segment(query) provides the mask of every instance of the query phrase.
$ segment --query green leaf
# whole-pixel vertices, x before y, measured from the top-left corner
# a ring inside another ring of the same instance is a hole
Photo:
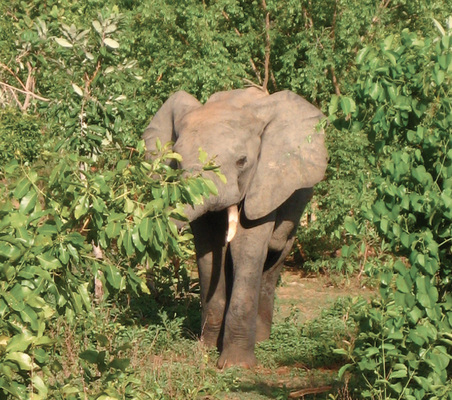
[[[27,304],[24,307],[20,312],[21,317],[24,322],[28,323],[31,329],[36,332],[38,331],[39,327],[38,314],[33,310],[34,309]]]
[[[35,207],[37,199],[37,194],[35,190],[30,190],[21,200],[19,209],[22,213],[26,214],[28,213]]]
[[[86,310],[89,310],[91,307],[91,302],[87,287],[88,287],[88,282],[86,282],[79,285],[78,286],[78,293],[84,305]]]
[[[340,105],[342,110],[345,115],[349,115],[351,113],[356,111],[356,105],[353,99],[344,96],[340,98]]]
[[[408,373],[406,369],[404,370],[400,370],[391,372],[390,377],[389,375],[389,380],[396,379],[404,378],[408,376]]]
[[[166,230],[162,221],[160,221],[162,220],[158,218],[155,220],[154,231],[156,233],[157,237],[161,243],[165,243],[167,238],[167,235]]]
[[[383,53],[389,60],[392,65],[395,66],[397,65],[397,61],[398,55],[394,51],[386,50],[387,51],[383,51]]]
[[[408,274],[404,277],[400,275],[399,274],[396,280],[396,285],[398,290],[403,293],[409,293],[411,289],[411,282],[407,283],[407,279],[410,281],[411,281]]]
[[[11,352],[6,355],[5,360],[8,360],[13,362],[17,364],[21,370],[29,371],[32,370],[32,369],[34,365],[31,358],[28,354],[21,352]]]
[[[339,369],[338,374],[338,379],[341,380],[345,372],[353,366],[353,364],[345,364]]]
[[[337,110],[338,110],[339,96],[335,95],[332,95],[329,106],[328,111],[329,115],[333,115],[336,114]]]
[[[138,226],[135,226],[132,232],[132,240],[135,247],[138,251],[143,252],[145,249],[145,245],[141,242],[140,237],[139,230]]]
[[[134,209],[135,209],[135,205],[133,201],[127,197],[125,199],[124,205],[124,209],[125,213],[129,214],[133,213]]]
[[[120,236],[122,244],[122,246],[124,249],[128,257],[132,256],[135,252],[135,248],[132,241],[131,232],[128,230],[124,230],[126,231],[121,231],[121,236]]]
[[[130,364],[130,359],[126,358],[115,358],[110,362],[109,367],[111,368],[118,369],[122,371],[125,371]]]
[[[152,239],[153,233],[152,235],[153,227],[153,221],[151,218],[145,217],[140,223],[138,227],[141,238],[146,242],[151,239]]]
[[[103,271],[106,275],[106,278],[108,282],[111,286],[117,290],[119,290],[121,287],[122,278],[120,273],[116,266],[109,264],[110,265],[106,265],[103,269]]]
[[[74,216],[77,220],[79,219],[86,214],[89,208],[89,200],[87,196],[88,195],[83,195],[78,201],[77,205],[74,210]]]
[[[17,282],[10,292],[4,292],[2,295],[8,306],[12,308],[14,310],[18,312],[22,311],[25,308],[26,304],[24,300],[25,295],[22,286],[18,283]]]
[[[213,181],[209,180],[210,179],[205,179],[204,182],[205,185],[209,191],[211,195],[217,196],[218,194],[218,190]]]
[[[18,182],[13,194],[15,198],[19,200],[27,194],[30,187],[31,183],[28,177],[22,177]]]
[[[62,265],[58,259],[53,256],[50,252],[48,252],[41,255],[37,256],[37,258],[41,266],[45,269],[49,271],[56,270],[62,268]]]
[[[344,228],[345,228],[347,232],[353,235],[356,235],[358,232],[356,223],[354,219],[350,217],[346,217],[344,224]]]
[[[79,354],[79,358],[80,358],[89,362],[89,363],[96,364],[98,360],[99,352],[94,350],[85,350]]]
[[[36,338],[36,337],[32,335],[27,331],[23,332],[14,336],[10,339],[9,340],[6,347],[6,351],[9,352],[24,352],[29,346]]]
[[[356,63],[358,64],[362,64],[370,50],[370,48],[366,46],[367,47],[362,48],[358,53],[356,59]]]
[[[34,389],[38,391],[40,397],[43,399],[47,398],[48,390],[47,386],[39,375],[35,374],[34,374],[31,380],[33,385]],[[33,395],[29,398],[34,400],[34,399],[38,400],[36,395]]]
[[[119,235],[121,231],[122,225],[122,223],[117,221],[110,221],[107,225],[105,229],[106,235],[107,233],[108,238],[117,238]]]
[[[199,154],[198,158],[202,164],[206,164],[208,159],[208,154],[200,147],[198,150]]]

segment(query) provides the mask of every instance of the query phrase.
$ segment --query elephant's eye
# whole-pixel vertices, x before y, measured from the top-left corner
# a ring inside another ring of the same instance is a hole
[[[247,162],[247,158],[248,157],[244,156],[240,158],[239,158],[236,163],[237,167],[239,168],[243,168]]]

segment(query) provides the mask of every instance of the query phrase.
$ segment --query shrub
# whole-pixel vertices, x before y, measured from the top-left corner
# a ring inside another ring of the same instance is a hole
[[[382,175],[374,177],[375,203],[363,209],[363,215],[376,226],[380,234],[401,259],[395,262],[393,271],[386,271],[381,276],[381,297],[360,319],[360,335],[351,354],[353,363],[344,367],[341,372],[352,365],[357,378],[360,382],[359,391],[364,398],[433,399],[450,398],[451,376],[450,362],[452,347],[452,302],[450,279],[452,264],[452,205],[451,198],[452,168],[452,152],[450,138],[452,127],[451,17],[446,30],[435,20],[440,35],[431,34],[424,37],[408,30],[388,37],[378,46],[367,46],[357,56],[362,73],[355,88],[356,118],[369,125],[369,137],[375,148],[375,163]],[[357,228],[350,223],[350,230]]]

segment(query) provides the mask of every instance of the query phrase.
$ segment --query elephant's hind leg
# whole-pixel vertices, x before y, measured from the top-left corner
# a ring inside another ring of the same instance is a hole
[[[273,316],[274,300],[276,285],[285,259],[290,252],[294,241],[294,237],[302,214],[313,193],[312,188],[298,190],[284,203],[277,209],[275,227],[270,242],[268,256],[264,268],[261,284],[256,330],[256,341],[262,341],[268,339],[270,335]]]
[[[285,247],[282,251],[276,252],[269,252],[269,256],[266,263],[262,277],[256,326],[256,342],[259,342],[268,339],[270,336],[273,317],[275,290],[283,265],[285,259],[291,250],[294,239],[292,238],[287,242]]]

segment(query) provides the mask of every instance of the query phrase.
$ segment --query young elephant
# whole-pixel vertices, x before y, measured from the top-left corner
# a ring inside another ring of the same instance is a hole
[[[221,353],[218,362],[220,368],[236,365],[250,368],[256,364],[254,352],[255,342],[269,338],[272,319],[275,287],[284,260],[290,250],[301,215],[312,194],[312,187],[323,178],[327,163],[327,154],[324,144],[324,134],[315,127],[323,116],[318,109],[299,96],[287,90],[270,95],[254,88],[215,93],[204,105],[186,92],[180,91],[170,97],[156,114],[143,134],[147,149],[152,157],[157,137],[163,143],[174,141],[174,150],[182,156],[181,168],[190,171],[200,171],[199,147],[215,160],[228,182],[223,184],[215,175],[208,172],[202,173],[215,181],[219,194],[206,199],[202,205],[187,208],[186,212],[194,235],[201,290],[202,318],[202,341],[209,346],[218,346]]]

